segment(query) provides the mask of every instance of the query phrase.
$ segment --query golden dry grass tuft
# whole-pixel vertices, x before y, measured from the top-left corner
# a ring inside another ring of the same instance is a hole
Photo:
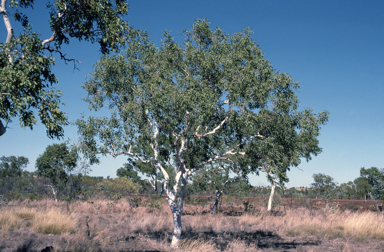
[[[369,238],[384,240],[384,216],[381,214],[367,211],[365,212],[352,212],[348,211],[342,212],[338,211],[326,214],[318,213],[311,215],[310,212],[303,210],[293,210],[287,211],[286,215],[282,216],[269,216],[264,220],[269,225],[279,229],[284,229],[285,233],[290,236],[317,235],[326,235],[329,239],[338,238],[345,238],[349,237],[363,240]]]
[[[73,232],[77,222],[76,218],[75,218],[68,214],[51,208],[48,212],[37,213],[35,217],[32,222],[32,227],[40,232],[44,234],[61,234],[67,232]]]
[[[203,239],[198,239],[192,240],[184,239],[179,242],[179,244],[178,251],[182,251],[199,252],[210,251],[214,252],[215,251],[219,251],[211,241],[207,241]]]
[[[21,223],[21,219],[16,216],[11,210],[6,210],[4,211],[0,211],[0,228],[3,232],[2,231],[2,235],[4,235],[4,231],[7,231],[8,229],[12,229],[20,227]]]
[[[25,224],[26,227],[30,227],[42,233],[47,234],[61,234],[67,232],[72,232],[76,226],[77,220],[69,214],[61,212],[60,210],[53,208],[47,211],[38,211],[34,208],[16,207],[12,207],[0,210],[0,229],[4,230],[20,228],[23,220],[29,220]]]

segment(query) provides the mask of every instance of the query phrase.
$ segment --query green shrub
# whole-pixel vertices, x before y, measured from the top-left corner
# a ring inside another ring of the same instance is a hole
[[[22,199],[21,198],[22,194],[21,193],[16,191],[10,190],[7,194],[7,196],[6,196],[9,201],[16,200]]]
[[[119,199],[123,196],[126,196],[132,193],[138,194],[142,187],[140,185],[125,177],[121,177],[123,178],[118,178],[114,179],[104,180],[98,184],[98,188],[97,189],[106,193],[110,198],[115,199]]]
[[[43,199],[43,196],[41,195],[36,195],[33,193],[29,193],[28,195],[28,199],[32,201],[35,200],[39,200]]]
[[[153,196],[152,196],[149,204],[148,207],[152,208],[156,208],[161,210],[162,209],[161,204],[161,200],[162,200],[161,196],[157,195]]]

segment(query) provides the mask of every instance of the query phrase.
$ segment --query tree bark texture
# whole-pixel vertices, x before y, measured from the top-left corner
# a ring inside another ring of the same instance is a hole
[[[219,191],[218,189],[216,192],[216,196],[215,201],[212,207],[210,212],[211,214],[215,214],[217,210],[218,205],[220,201],[221,196],[223,192],[223,190]]]
[[[171,245],[171,247],[177,248],[181,237],[182,229],[181,219],[181,215],[183,211],[183,203],[186,196],[186,189],[188,174],[184,173],[182,175],[181,171],[176,177],[175,181],[174,190],[165,190],[167,194],[168,199],[168,203],[170,207],[172,214],[174,226],[174,230]],[[180,193],[176,203],[177,186],[180,181]]]
[[[270,212],[272,209],[272,204],[275,191],[275,189],[276,185],[274,183],[271,187],[271,191],[268,203],[267,211]]]
[[[177,207],[175,208],[171,208],[173,217],[174,229],[171,245],[171,247],[178,247],[179,242],[181,237],[182,228],[181,217],[181,213],[182,211]]]

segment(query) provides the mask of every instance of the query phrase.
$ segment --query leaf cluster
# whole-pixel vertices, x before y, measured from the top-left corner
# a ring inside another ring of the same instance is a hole
[[[32,32],[32,25],[29,21],[28,15],[22,12],[25,8],[34,7],[34,0],[11,0],[8,7],[14,9],[13,18],[22,24],[24,30],[17,36],[13,36],[10,42],[0,45],[0,83],[0,119],[4,119],[7,125],[15,117],[20,117],[20,126],[32,128],[38,121],[35,115],[36,109],[41,122],[47,127],[47,135],[51,138],[62,138],[64,133],[63,128],[67,123],[67,116],[59,107],[64,104],[60,102],[60,92],[52,88],[52,84],[57,84],[56,77],[51,70],[55,58],[45,52],[57,52],[64,61],[77,61],[73,59],[68,59],[60,50],[63,43],[69,43],[70,38],[99,43],[101,52],[105,53],[118,50],[119,46],[124,45],[132,33],[136,32],[121,18],[128,13],[128,5],[126,1],[114,0],[81,1],[75,0],[57,0],[47,5],[50,12],[50,24],[53,34],[49,42],[55,41],[53,48],[48,44],[42,46],[42,40],[37,32]],[[1,14],[7,15],[5,11]]]

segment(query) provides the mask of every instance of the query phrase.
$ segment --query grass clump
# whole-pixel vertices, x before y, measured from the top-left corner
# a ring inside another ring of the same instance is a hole
[[[10,211],[1,211],[0,214],[0,230],[5,231],[9,229],[19,228],[21,224],[21,220]]]
[[[203,239],[195,239],[191,240],[185,239],[181,240],[180,239],[178,250],[181,251],[199,252],[202,251],[219,251],[214,245],[211,241],[207,241]]]
[[[0,213],[0,230],[5,231],[9,229],[16,229],[21,227],[23,220],[27,220],[23,225],[24,227],[32,228],[42,233],[47,234],[61,234],[67,232],[72,232],[77,222],[73,217],[58,210],[53,208],[48,211],[38,211],[33,208],[27,208],[13,207],[4,209]]]
[[[33,221],[32,227],[40,232],[44,234],[60,234],[68,232],[73,232],[75,226],[77,222],[71,215],[63,213],[54,209],[52,209],[44,213],[40,213],[36,215]]]
[[[286,235],[291,236],[320,235],[324,235],[328,237],[328,239],[345,238],[351,237],[352,238],[362,240],[369,238],[384,240],[384,216],[377,213],[367,211],[365,212],[352,212],[348,211],[342,212],[337,212],[324,215],[317,213],[316,215],[312,216],[308,214],[304,214],[298,215],[290,211],[283,217],[271,220],[275,226],[279,226],[279,222],[285,223],[284,230]]]
[[[34,218],[36,214],[36,210],[32,208],[33,209],[24,208],[20,208],[22,209],[15,209],[15,212],[14,210],[13,214],[20,219],[26,220],[30,220]]]

